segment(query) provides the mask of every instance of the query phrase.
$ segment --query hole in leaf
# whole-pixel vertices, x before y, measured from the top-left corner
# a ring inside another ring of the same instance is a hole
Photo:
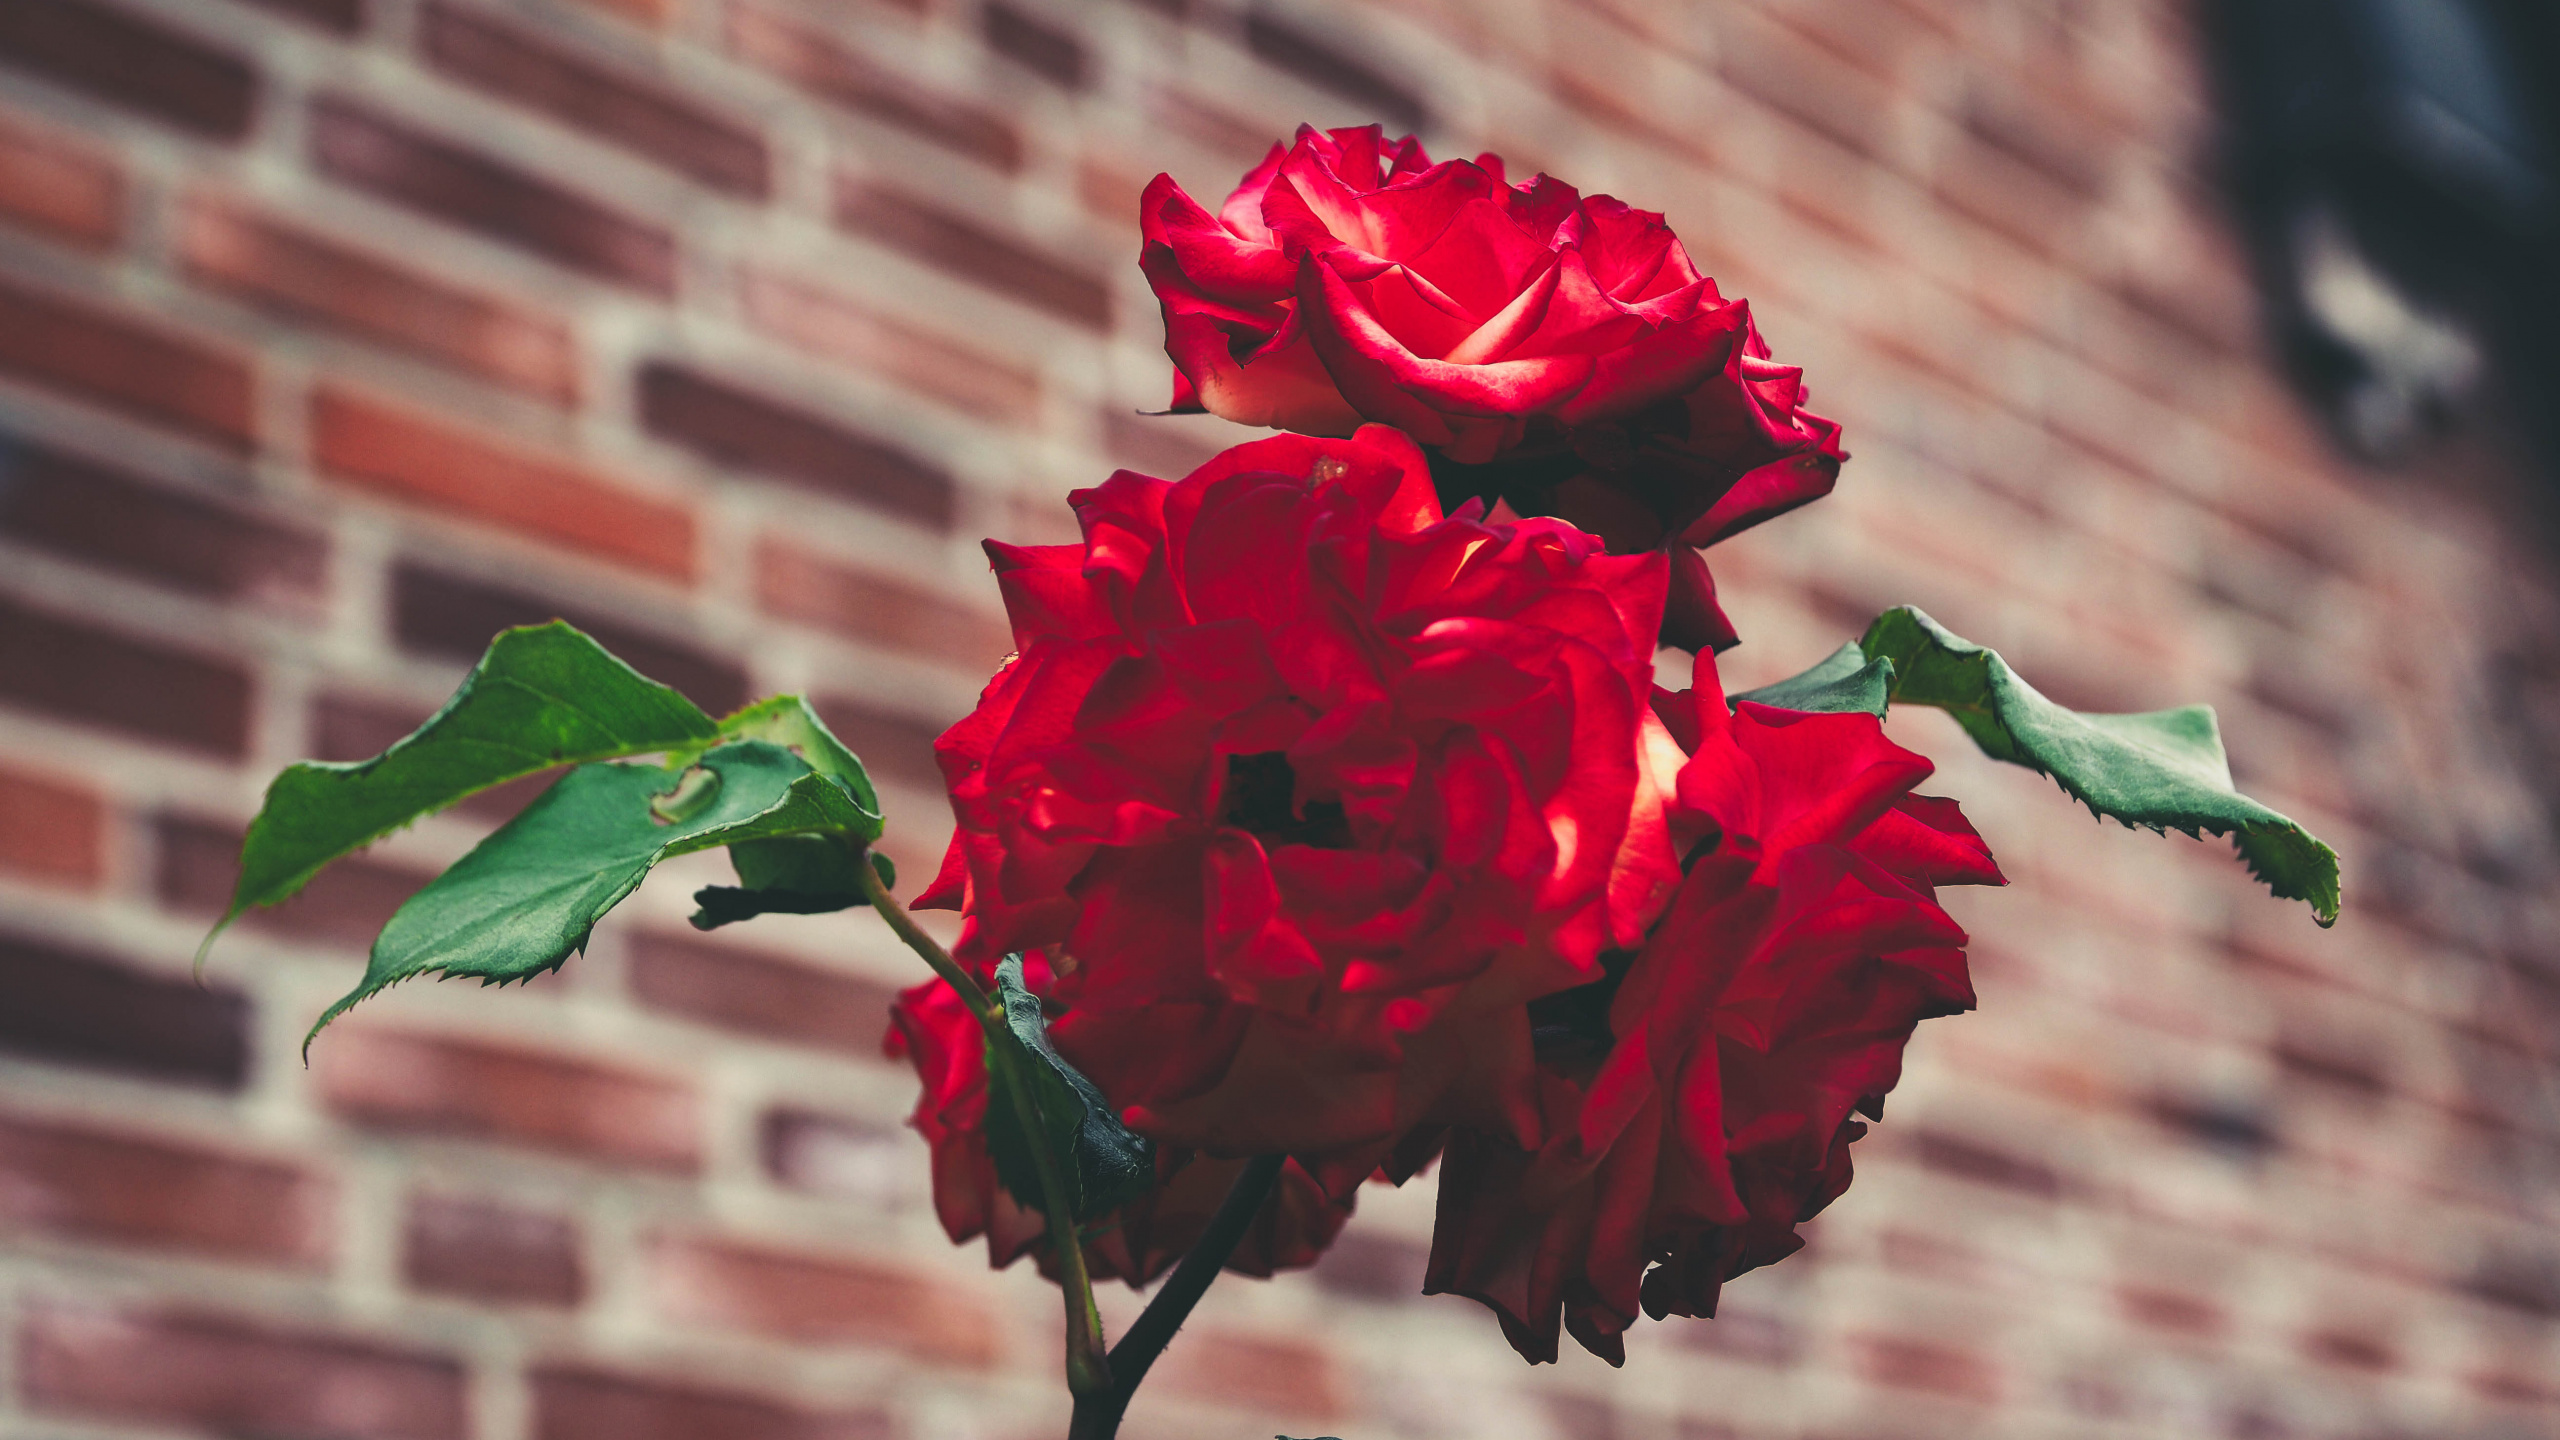
[[[650,810],[653,821],[663,825],[681,824],[697,815],[717,798],[721,785],[720,775],[706,767],[695,766],[683,773],[674,789],[651,799]]]

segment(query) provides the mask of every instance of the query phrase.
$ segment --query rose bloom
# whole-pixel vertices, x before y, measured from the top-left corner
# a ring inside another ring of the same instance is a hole
[[[1037,950],[1052,969],[1053,1039],[1145,1135],[1217,1156],[1293,1153],[1340,1195],[1375,1167],[1396,1138],[1426,1120],[1459,1120],[1534,1139],[1538,1117],[1525,1000],[1597,977],[1602,950],[1635,942],[1676,881],[1660,794],[1637,763],[1665,582],[1660,558],[1608,556],[1594,538],[1549,519],[1490,524],[1469,512],[1443,519],[1420,451],[1395,430],[1366,426],[1348,440],[1285,436],[1235,447],[1177,483],[1124,472],[1072,497],[1085,542],[1027,549],[988,543],[1020,650],[937,746],[958,825],[941,877],[918,902],[965,908],[964,956]]]
[[[1477,495],[1523,514],[1560,514],[1625,553],[1669,546],[1677,556],[1669,638],[1690,647],[1731,644],[1703,565],[1680,546],[1703,546],[1830,490],[1842,459],[1837,426],[1806,409],[1800,371],[1774,363],[1743,302],[1724,299],[1659,216],[1542,176],[1511,186],[1498,156],[1433,164],[1413,138],[1391,143],[1373,126],[1324,132],[1305,127],[1250,172],[1214,215],[1160,174],[1141,199],[1142,267],[1162,304],[1176,380],[1173,408],[1314,434],[1345,434],[1362,419],[1397,425],[1430,449],[1444,505]]]
[[[984,1032],[959,995],[939,978],[902,992],[892,1007],[887,1053],[910,1059],[924,1088],[910,1122],[930,1144],[935,1212],[954,1244],[986,1235],[991,1266],[1002,1269],[1027,1251],[1038,1250],[1042,1273],[1058,1278],[1045,1219],[1001,1188],[986,1140],[987,1073]],[[1153,1281],[1196,1244],[1246,1162],[1203,1158],[1160,1146],[1157,1187],[1148,1195],[1090,1223],[1085,1244],[1088,1267],[1095,1278],[1121,1278],[1137,1289]],[[1353,1197],[1329,1200],[1304,1168],[1291,1163],[1225,1266],[1256,1278],[1314,1263],[1350,1217]],[[1026,963],[1026,978],[1037,987],[1049,980],[1044,965]]]
[[[1797,714],[1746,702],[1729,718],[1710,662],[1702,657],[1694,690],[1658,697],[1660,715],[1690,757],[1679,767],[1674,828],[1692,859],[1673,905],[1635,954],[1613,957],[1606,981],[1536,1003],[1546,1140],[1532,1149],[1495,1135],[1457,1131],[1447,1142],[1427,1292],[1468,1294],[1493,1308],[1511,1344],[1531,1362],[1555,1360],[1560,1324],[1593,1353],[1622,1364],[1624,1332],[1639,1314],[1711,1316],[1723,1281],[1801,1248],[1796,1231],[1850,1184],[1849,1149],[1899,1078],[1903,1050],[1918,1020],[1972,1008],[1961,930],[1934,901],[1937,884],[2004,883],[1985,846],[1951,802],[1908,793],[1933,767],[1887,741],[1873,716]]]

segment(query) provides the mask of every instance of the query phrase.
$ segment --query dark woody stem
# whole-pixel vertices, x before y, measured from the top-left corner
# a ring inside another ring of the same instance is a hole
[[[1081,1410],[1086,1398],[1117,1394],[1086,1263],[1058,1161],[1045,1144],[1030,1145],[1039,1179],[1053,1248],[1058,1261],[1067,1332],[1065,1365],[1069,1387]],[[1000,1006],[949,952],[922,929],[888,890],[866,854],[854,866],[867,899],[893,931],[961,995],[989,1034],[988,1059],[991,1071],[1001,1071],[1001,1088],[1010,1095],[1023,1135],[1037,1136],[1043,1133],[1031,1086],[1019,1071],[1020,1057]]]
[[[1271,1195],[1286,1162],[1286,1156],[1266,1154],[1248,1162],[1197,1243],[1184,1256],[1168,1280],[1108,1356],[1112,1383],[1103,1391],[1077,1394],[1068,1440],[1112,1440],[1138,1385],[1225,1265]]]

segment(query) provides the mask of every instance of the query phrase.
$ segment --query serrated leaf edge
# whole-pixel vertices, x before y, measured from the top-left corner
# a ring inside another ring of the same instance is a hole
[[[523,982],[557,970],[573,955],[582,954],[592,935],[594,924],[637,890],[648,874],[667,860],[732,843],[742,832],[802,799],[828,792],[851,799],[842,785],[812,769],[792,781],[778,800],[753,815],[698,835],[672,840],[651,854],[639,877],[598,908],[596,919],[562,954],[515,977],[477,976],[484,986]],[[307,1066],[310,1046],[324,1028],[358,1004],[397,985],[417,978],[474,978],[474,971],[458,971],[446,966],[430,966],[372,985],[362,983],[323,1012],[305,1036],[300,1050]],[[773,836],[748,836],[743,838],[781,838],[792,835],[844,833],[828,827],[815,825],[776,832]],[[668,788],[653,792],[653,798],[663,798],[681,784],[683,771],[670,771]],[[771,746],[805,767],[808,762],[789,749]],[[694,755],[699,759],[725,746],[710,746]],[[772,745],[770,741],[748,740],[724,743]],[[810,801],[823,810],[825,801]]]
[[[1997,716],[1998,696],[2005,683],[2075,718],[2092,719],[2044,697],[1994,650],[1954,635],[1916,606],[1897,606],[1878,615],[1857,645],[1866,654],[1892,618],[1907,615],[1927,641],[1968,660],[1978,658],[1987,673],[1986,693],[1994,697],[1989,705],[1931,705],[1952,715],[1986,754],[2046,776],[2096,818],[2164,835],[2173,829],[2200,841],[2206,833],[2229,837],[2244,868],[2276,897],[2305,903],[2322,929],[2334,925],[2343,906],[2336,850],[2297,822],[2230,785],[2226,776],[2220,788],[2244,804],[2264,813],[2262,818],[2246,818],[2220,825],[2204,819],[2192,825],[2102,811],[2082,788],[2030,756],[2010,738],[2008,725]],[[2283,836],[2288,831],[2304,840],[2326,866],[2326,884],[2306,886],[2284,882],[2250,850],[2250,838]],[[2201,709],[2212,720],[2210,706],[2183,706],[2161,711],[2128,713],[2149,716]],[[2120,742],[2150,751],[2155,748],[2115,732],[2105,732]],[[1982,726],[1997,726],[1998,748],[1986,741]],[[1900,699],[1898,681],[1889,688],[1888,701]]]

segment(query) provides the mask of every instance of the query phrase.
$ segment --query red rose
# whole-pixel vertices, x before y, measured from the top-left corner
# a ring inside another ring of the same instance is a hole
[[[1742,302],[1724,299],[1659,216],[1542,176],[1509,186],[1498,156],[1433,164],[1412,138],[1389,144],[1373,126],[1324,132],[1302,127],[1293,146],[1277,146],[1213,215],[1160,174],[1142,198],[1142,267],[1163,306],[1179,411],[1206,409],[1229,419],[1317,434],[1344,434],[1362,418],[1397,425],[1430,449],[1444,506],[1470,495],[1507,501],[1517,514],[1559,514],[1625,553],[1671,547],[1676,568],[1668,640],[1693,648],[1732,643],[1702,563],[1675,543],[1701,546],[1829,491],[1842,458],[1836,425],[1804,409],[1799,371],[1773,363]]]
[[[1000,1188],[984,1133],[987,1092],[984,1031],[956,992],[937,978],[901,993],[893,1008],[887,1053],[912,1060],[924,1088],[911,1122],[930,1144],[935,1205],[939,1219],[955,1244],[986,1235],[991,1265],[999,1269],[1036,1248],[1042,1273],[1058,1278],[1045,1220]],[[1119,1277],[1138,1289],[1162,1274],[1196,1243],[1246,1162],[1203,1158],[1160,1146],[1157,1188],[1147,1196],[1091,1223],[1086,1243],[1088,1268],[1096,1279]],[[1352,1196],[1330,1201],[1304,1168],[1291,1164],[1225,1268],[1258,1277],[1314,1263],[1352,1214]],[[1034,987],[1047,987],[1046,967],[1031,962],[1025,970]]]
[[[1346,441],[1287,436],[1235,447],[1176,484],[1125,472],[1073,497],[1084,544],[1024,549],[989,543],[1020,651],[937,747],[959,825],[942,876],[918,904],[962,905],[970,955],[1039,949],[1057,973],[1055,1041],[1144,1134],[1221,1156],[1282,1152],[1322,1159],[1334,1194],[1366,1175],[1393,1140],[1425,1118],[1464,1120],[1536,1138],[1526,999],[1595,978],[1603,949],[1635,942],[1676,881],[1658,792],[1638,763],[1665,572],[1658,557],[1609,557],[1592,538],[1550,519],[1503,524],[1440,515],[1422,455],[1403,434],[1368,426]]]
[[[1448,1141],[1427,1291],[1468,1294],[1494,1309],[1513,1345],[1532,1362],[1555,1359],[1560,1321],[1585,1347],[1617,1364],[1636,1313],[1711,1315],[1723,1280],[1797,1250],[1796,1230],[1850,1183],[1848,1148],[1899,1078],[1902,1050],[1918,1020],[1972,1007],[1961,931],[1933,900],[1936,884],[2002,882],[1986,848],[1950,802],[1908,793],[1933,767],[1885,740],[1873,716],[1796,714],[1747,703],[1729,718],[1709,660],[1700,659],[1697,689],[1657,700],[1662,717],[1690,756],[1679,772],[1673,829],[1694,857],[1672,907],[1641,947],[1600,984],[1535,1003],[1547,1140],[1532,1151],[1495,1136],[1458,1131]]]

